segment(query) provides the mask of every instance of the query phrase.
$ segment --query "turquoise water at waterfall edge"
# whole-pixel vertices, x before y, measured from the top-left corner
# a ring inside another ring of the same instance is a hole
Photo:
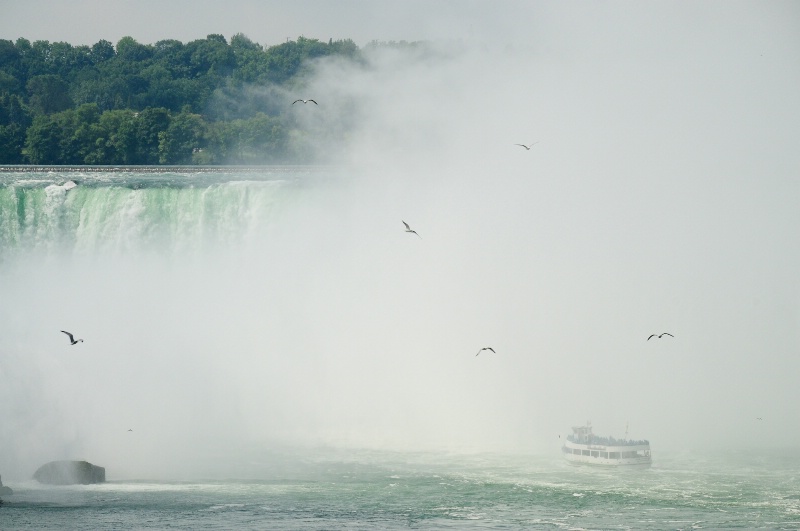
[[[324,375],[366,365],[378,375],[404,369],[398,365],[369,365],[374,356],[346,358],[347,348],[337,351],[336,363],[306,353],[319,346],[309,327],[321,326],[351,289],[362,289],[363,316],[373,312],[370,289],[395,282],[390,273],[363,287],[352,281],[395,260],[368,262],[355,244],[357,260],[338,260],[326,247],[337,229],[312,216],[311,202],[325,203],[343,171],[323,168],[259,168],[247,170],[179,172],[124,171],[0,173],[0,476],[15,494],[1,497],[0,530],[104,529],[800,529],[800,455],[791,449],[666,451],[652,438],[653,467],[643,470],[609,470],[569,465],[563,460],[555,433],[551,449],[529,453],[456,450],[407,451],[346,444],[346,433],[337,432],[338,419],[382,442],[402,440],[405,428],[394,419],[415,416],[382,401],[382,379],[368,396],[336,387]],[[48,487],[29,479],[40,464],[55,459],[85,459],[106,468],[106,484]],[[367,408],[365,420],[347,414],[359,402],[373,402],[388,420],[374,427]],[[59,330],[63,327],[86,336],[86,342],[71,348]],[[343,288],[324,275],[354,271]],[[308,443],[266,442],[276,432]],[[399,219],[392,218],[396,238],[405,238]],[[397,389],[418,384],[398,377]],[[420,433],[432,427],[408,421]],[[403,241],[428,246],[431,238]],[[377,248],[387,237],[370,235]],[[318,337],[339,339],[331,329]],[[297,279],[298,263],[307,277]],[[319,387],[320,399],[307,397]],[[564,436],[573,419],[564,419]],[[333,302],[316,308],[325,296]]]

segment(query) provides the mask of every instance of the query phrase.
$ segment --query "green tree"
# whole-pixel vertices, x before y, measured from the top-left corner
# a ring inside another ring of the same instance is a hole
[[[90,57],[93,64],[98,64],[112,59],[116,53],[113,44],[106,40],[100,40],[91,47]]]
[[[59,76],[48,74],[35,76],[30,78],[27,84],[27,88],[29,95],[29,105],[32,111],[36,114],[49,114],[67,109],[72,106],[72,101],[68,93],[68,86]]]
[[[3,125],[17,124],[25,128],[30,124],[30,118],[27,110],[20,96],[8,92],[0,93],[0,124]]]
[[[269,80],[275,82],[284,82],[299,72],[302,65],[308,60],[328,55],[331,51],[329,46],[316,39],[309,39],[301,36],[295,41],[290,41],[267,49],[267,59],[269,67]]]
[[[92,150],[97,138],[97,131],[94,125],[99,119],[99,110],[95,104],[86,104],[74,109],[69,109],[58,113],[37,116],[27,131],[25,150],[27,157],[33,164],[84,164],[86,157]]]
[[[64,42],[16,40],[0,42],[0,161],[18,161],[22,157],[33,163],[155,164],[232,162],[244,164],[308,160],[311,138],[338,136],[347,132],[292,127],[285,99],[286,85],[301,85],[311,61],[335,54],[353,61],[362,61],[358,47],[350,40],[322,42],[304,37],[266,48],[242,34],[235,34],[228,43],[223,35],[212,34],[186,44],[176,40],[164,40],[151,45],[141,44],[131,37],[122,37],[115,46],[104,39],[91,46],[74,46]]]
[[[285,156],[288,143],[288,136],[279,118],[267,116],[263,113],[258,113],[251,118],[234,120],[212,129],[209,142],[210,148],[220,162],[236,164],[256,164],[282,162]]]
[[[20,94],[21,87],[18,79],[14,76],[8,73],[3,70],[0,70],[0,94],[8,93],[11,94]]]
[[[11,41],[0,39],[0,70],[4,71],[7,75],[17,79],[21,77],[22,69],[22,57],[19,51]]]
[[[162,107],[177,112],[185,105],[192,107],[198,106],[196,102],[200,101],[205,90],[201,83],[197,79],[174,78],[166,68],[160,64],[155,64],[142,70],[142,75],[147,81],[147,90],[144,94],[143,106],[150,107]]]
[[[15,123],[7,125],[0,125],[0,164],[19,164],[25,161],[23,150],[25,143],[25,128]]]
[[[61,131],[59,125],[48,116],[44,115],[40,115],[35,117],[31,126],[27,129],[26,136],[26,142],[24,152],[28,160],[34,164],[50,164],[57,163],[60,159],[60,151]]]
[[[253,41],[245,35],[241,33],[236,33],[231,39],[230,45],[232,50],[236,53],[246,51],[263,51],[263,47],[259,44]]]
[[[116,48],[116,53],[118,57],[124,61],[135,62],[144,61],[151,58],[153,55],[153,51],[152,47],[138,43],[135,39],[129,36],[124,36],[118,42]]]
[[[61,142],[66,145],[64,151],[69,154],[70,164],[87,164],[87,157],[93,151],[100,133],[96,125],[99,121],[100,113],[98,106],[93,103],[82,105],[70,112],[63,113],[68,120],[62,126],[65,138]]]
[[[134,113],[135,121],[136,152],[133,163],[140,164],[154,165],[159,164],[160,154],[159,147],[160,135],[166,131],[170,124],[170,116],[168,110],[164,108],[148,108],[138,113]]]
[[[85,157],[85,164],[123,164],[128,165],[137,164],[137,114],[129,110],[112,110],[101,113],[97,123],[93,125],[94,131],[94,140],[93,145],[88,147]]]
[[[37,40],[32,43],[26,41],[20,42],[18,39],[17,44],[22,56],[23,67],[25,68],[28,78],[39,75],[52,74],[50,58],[50,43],[47,41]]]
[[[4,92],[0,96],[0,164],[18,164],[24,162],[24,149],[27,129],[30,124],[30,117],[20,95]]]
[[[159,163],[164,164],[191,164],[193,154],[206,146],[204,141],[206,130],[206,125],[201,116],[191,113],[187,108],[180,113],[173,117],[167,129],[159,134]]]
[[[189,62],[190,58],[190,54],[182,42],[173,39],[158,41],[154,46],[153,64],[162,67],[167,70],[173,79],[189,77],[190,73],[190,67]]]
[[[70,44],[65,42],[56,42],[50,44],[47,58],[50,72],[59,76],[63,79],[68,79],[79,72],[82,69],[92,64],[90,55],[91,51],[88,46],[82,46],[74,47]]]
[[[329,41],[329,53],[355,59],[358,55],[359,50],[355,42],[350,39],[343,39],[345,40]]]

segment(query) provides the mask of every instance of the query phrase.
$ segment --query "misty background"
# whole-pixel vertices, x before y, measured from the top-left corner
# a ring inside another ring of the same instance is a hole
[[[202,253],[154,250],[135,241],[94,252],[15,256],[0,263],[0,473],[23,479],[49,459],[85,459],[108,468],[109,478],[193,477],[225,473],[225,464],[280,445],[554,454],[571,426],[591,420],[597,434],[650,439],[654,454],[694,450],[797,447],[800,360],[800,209],[800,135],[800,7],[790,2],[510,3],[373,3],[199,4],[176,25],[179,2],[150,9],[142,3],[74,2],[68,14],[62,4],[6,2],[0,36],[88,43],[130,35],[140,42],[241,33],[263,44],[283,41],[288,31],[316,38],[429,40],[436,53],[386,49],[375,51],[366,67],[334,60],[314,63],[302,94],[321,103],[301,118],[339,168],[324,179],[314,179],[258,215],[243,238],[219,242]],[[69,348],[60,329],[74,331],[87,342]],[[50,15],[36,21],[25,18],[37,7]],[[649,335],[666,331],[676,337],[645,341]],[[406,220],[422,238],[402,232]],[[529,152],[513,144],[538,142]],[[78,27],[82,38],[63,33]]]

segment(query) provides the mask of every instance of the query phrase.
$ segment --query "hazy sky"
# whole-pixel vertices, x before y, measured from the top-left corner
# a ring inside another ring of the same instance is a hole
[[[13,40],[20,36],[33,40],[65,41],[74,44],[92,44],[103,38],[115,44],[122,36],[131,36],[141,43],[152,43],[164,39],[177,39],[185,42],[202,38],[211,33],[223,34],[227,38],[242,32],[256,42],[271,45],[302,36],[324,40],[351,38],[361,47],[372,39],[391,40],[465,39],[472,36],[491,37],[517,31],[529,31],[537,22],[524,16],[519,18],[504,13],[505,9],[513,11],[525,6],[526,2],[506,2],[504,9],[491,2],[463,1],[402,1],[398,2],[359,0],[332,1],[316,0],[280,1],[239,0],[228,2],[181,0],[165,2],[156,0],[128,1],[77,0],[69,3],[45,0],[22,1],[2,0],[3,16],[0,22],[0,37]]]
[[[4,283],[16,304],[0,310],[0,343],[57,379],[52,347],[11,341],[15,324],[37,342],[35,313],[55,327],[63,315],[86,316],[85,329],[96,338],[81,345],[86,370],[95,370],[107,398],[101,404],[90,391],[70,390],[95,423],[111,421],[122,408],[143,427],[153,411],[180,429],[179,444],[269,438],[277,431],[306,440],[362,445],[558,451],[557,435],[590,418],[600,433],[621,436],[627,421],[633,437],[649,438],[658,451],[719,447],[797,446],[800,393],[800,6],[795,2],[89,2],[3,2],[0,37],[90,43],[129,35],[144,43],[242,33],[267,46],[301,35],[323,39],[460,41],[461,52],[422,61],[389,51],[372,57],[369,69],[334,62],[318,62],[300,94],[322,102],[304,125],[344,133],[335,158],[352,169],[353,181],[312,194],[296,212],[288,212],[263,250],[265,261],[247,261],[232,275],[225,263],[190,267],[173,277],[168,266],[129,263],[96,271],[79,269],[72,284],[59,282],[61,271],[30,268],[31,283]],[[130,373],[131,383],[109,383],[116,367],[94,345],[115,340],[107,325],[140,319],[142,339],[158,346],[142,351],[131,336],[115,357]],[[77,434],[75,445],[113,462],[113,448]],[[162,436],[151,435],[140,455],[151,456],[167,447]],[[130,401],[136,375],[150,382],[139,403]],[[10,379],[21,390],[46,383],[20,373]],[[204,403],[192,418],[174,404]],[[153,300],[166,300],[159,319],[148,309]],[[423,239],[403,233],[400,219],[410,222]],[[193,336],[209,339],[188,352],[184,343]],[[498,355],[474,357],[476,350],[491,344]],[[109,310],[121,296],[129,303],[115,316]],[[647,342],[647,335],[666,331],[676,337]],[[46,404],[37,402],[36,418],[46,418]],[[539,141],[530,152],[513,144]]]

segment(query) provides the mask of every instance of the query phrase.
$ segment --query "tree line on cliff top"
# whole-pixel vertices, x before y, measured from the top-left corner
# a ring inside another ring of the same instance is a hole
[[[289,94],[306,97],[301,91],[312,60],[335,55],[349,61],[364,62],[363,52],[351,39],[324,42],[303,37],[267,48],[238,33],[228,41],[221,35],[214,34],[185,44],[176,40],[164,40],[151,44],[141,44],[131,37],[124,37],[115,45],[104,39],[91,46],[46,41],[0,40],[0,164],[74,164],[123,165],[317,163],[297,121],[292,116]],[[372,43],[366,47],[395,46],[415,46],[419,43]]]

